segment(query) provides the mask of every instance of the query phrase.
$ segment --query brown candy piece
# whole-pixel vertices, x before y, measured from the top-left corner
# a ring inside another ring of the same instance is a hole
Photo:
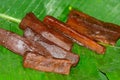
[[[71,10],[67,21],[67,24],[70,25],[69,27],[81,34],[82,34],[88,37],[97,42],[100,42],[108,44],[114,45],[117,40],[119,39],[120,35],[120,26],[114,24],[101,21],[90,16],[82,12],[80,12],[76,10]]]
[[[63,74],[69,74],[71,66],[72,66],[71,61],[65,60],[56,59],[52,58],[47,58],[38,54],[33,53],[31,52],[27,52],[24,57],[24,64],[23,62],[24,67],[29,68],[30,68],[41,71],[49,72],[53,72]]]
[[[19,36],[18,35],[3,29],[0,29],[0,45],[4,46],[10,50],[21,55],[23,55],[26,51],[30,50],[28,51],[31,51],[31,49],[28,45],[30,44],[27,40]]]

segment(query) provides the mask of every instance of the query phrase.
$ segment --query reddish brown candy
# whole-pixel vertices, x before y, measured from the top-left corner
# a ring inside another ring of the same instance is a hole
[[[47,58],[38,54],[33,53],[31,52],[27,52],[27,53],[24,57],[24,65],[23,63],[24,67],[29,68],[30,68],[41,71],[49,72],[53,72],[63,74],[69,74],[71,66],[72,66],[71,61],[65,60],[56,59],[52,58]]]
[[[70,25],[69,27],[81,34],[82,34],[90,38],[95,41],[109,44],[114,45],[117,40],[119,39],[120,35],[120,26],[110,23],[107,23],[94,18],[84,13],[80,12],[76,10],[72,10],[69,15],[67,22],[68,25]]]

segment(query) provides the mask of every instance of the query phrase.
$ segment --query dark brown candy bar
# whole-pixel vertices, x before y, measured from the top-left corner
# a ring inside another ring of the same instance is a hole
[[[94,18],[84,13],[80,12],[76,10],[72,10],[69,15],[67,22],[68,25],[70,25],[69,27],[78,32],[81,34],[82,34],[94,40],[95,41],[109,44],[114,45],[116,41],[117,41],[120,36],[120,26],[110,23],[106,23],[97,19]]]
[[[71,39],[79,44],[81,44],[87,47],[87,48],[91,48],[90,49],[97,52],[98,53],[103,54],[105,52],[105,48],[97,43],[91,39],[87,37],[86,36],[79,33],[70,28],[69,26],[62,22],[58,20],[51,16],[46,16],[44,19],[44,23],[45,23],[53,27],[53,28],[58,30],[65,35],[67,35],[67,37],[71,38]]]
[[[25,29],[28,27],[30,28],[35,32],[42,35],[43,37],[54,43],[62,48],[63,48],[69,51],[71,50],[73,42],[71,41],[67,38],[60,34],[56,32],[50,28],[49,29],[48,25],[43,24],[39,19],[37,19],[33,13],[28,13],[22,20],[20,24],[20,28],[24,30]]]
[[[63,49],[52,42],[43,37],[41,34],[38,34],[34,32],[29,28],[26,28],[24,31],[24,37],[26,38],[31,42],[36,42],[36,44],[40,44],[41,45],[51,54],[53,58],[62,59],[66,59],[71,61],[72,65],[74,65],[74,66],[78,63],[79,59],[79,56],[72,53],[71,52],[64,49]]]
[[[48,57],[51,56],[49,52],[43,47],[40,45],[33,43],[31,43],[26,39],[16,34],[6,30],[2,29],[0,29],[0,45],[2,45],[12,51],[19,54],[20,55],[24,55],[25,52],[28,51],[36,52],[44,56],[46,56],[47,54]]]
[[[24,57],[24,64],[23,62],[24,67],[29,68],[30,68],[41,71],[49,72],[53,72],[63,74],[69,74],[71,66],[72,66],[71,61],[65,60],[56,59],[52,58],[47,58],[38,54],[33,53],[31,52],[27,52]]]

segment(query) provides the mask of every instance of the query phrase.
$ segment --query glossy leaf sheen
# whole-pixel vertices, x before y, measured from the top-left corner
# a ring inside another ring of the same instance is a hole
[[[72,51],[77,54],[80,55],[80,60],[79,64],[75,67],[71,69],[71,71],[70,75],[64,75],[52,73],[48,73],[37,71],[31,69],[27,69],[22,66],[23,61],[22,57],[8,50],[2,46],[0,46],[0,80],[48,80],[109,80],[120,80],[120,39],[115,46],[111,46],[107,47],[107,51],[106,51],[105,55],[98,55],[94,52],[90,50],[76,44],[74,44],[73,49]],[[22,0],[0,0],[0,28],[3,28],[14,32],[22,36],[23,32],[19,27],[18,28],[19,24],[14,22],[20,22],[20,21],[28,12],[32,12],[42,21],[45,16],[46,15],[51,15],[62,21],[66,21],[68,13],[69,13],[69,9],[74,8],[86,13],[101,20],[108,22],[116,23],[116,24],[120,25],[120,1],[118,0]],[[8,17],[6,18],[6,16],[10,16]],[[9,17],[12,17],[12,19],[10,18]]]

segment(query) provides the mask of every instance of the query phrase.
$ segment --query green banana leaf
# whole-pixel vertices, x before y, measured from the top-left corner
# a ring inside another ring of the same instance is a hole
[[[80,55],[80,60],[77,66],[72,68],[69,75],[64,75],[53,73],[49,73],[45,72],[37,71],[23,67],[23,58],[20,56],[10,51],[2,46],[0,46],[0,80],[49,80],[120,80],[120,40],[118,40],[115,46],[109,46],[111,45],[106,46],[107,49],[104,55],[99,55],[92,51],[75,43],[72,49],[73,52],[79,55]],[[108,22],[114,23],[120,25],[120,0],[0,0],[0,28],[3,28],[11,31],[22,36],[23,32],[19,27],[19,23],[24,16],[29,12],[33,12],[41,21],[46,15],[50,15],[53,16],[62,21],[66,21],[67,17],[68,14],[71,9],[75,9],[79,10],[96,18],[103,21]]]

